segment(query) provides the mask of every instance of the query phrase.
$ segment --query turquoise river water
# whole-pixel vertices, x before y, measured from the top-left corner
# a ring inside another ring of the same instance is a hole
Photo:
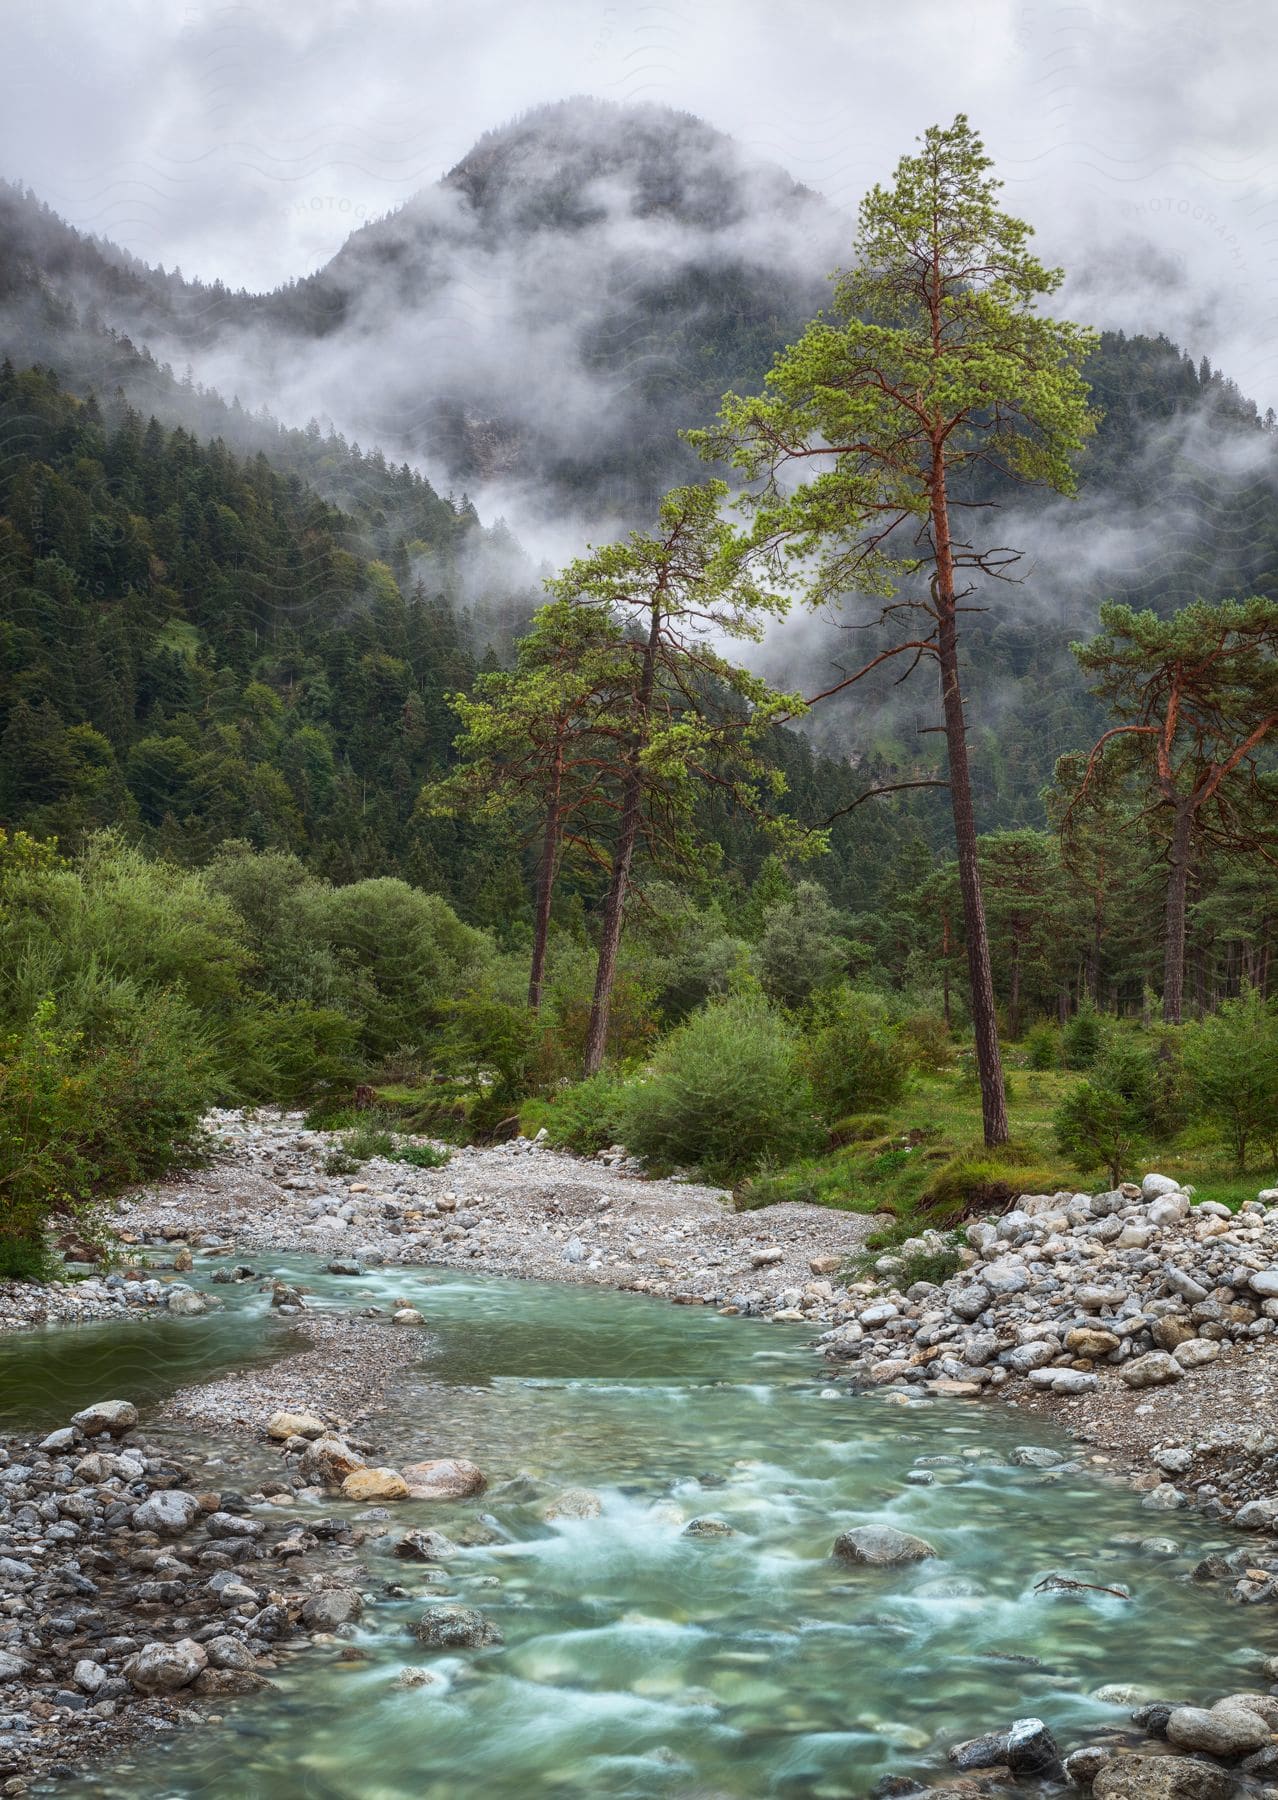
[[[1273,1625],[1189,1576],[1221,1534],[1193,1516],[1149,1512],[1134,1491],[1074,1462],[1045,1472],[1014,1461],[1018,1446],[1072,1447],[1008,1407],[848,1391],[811,1352],[808,1332],[597,1290],[402,1268],[343,1280],[300,1258],[268,1258],[254,1266],[307,1281],[320,1305],[362,1305],[406,1294],[427,1314],[420,1369],[379,1424],[379,1460],[394,1463],[456,1452],[486,1468],[490,1491],[468,1504],[395,1506],[384,1539],[361,1552],[374,1572],[355,1663],[320,1645],[286,1662],[272,1692],[227,1708],[224,1724],[185,1733],[59,1790],[86,1795],[341,1800],[623,1796],[667,1800],[862,1796],[884,1772],[936,1772],[949,1744],[1033,1713],[1046,1718],[1067,1748],[1131,1710],[1096,1691],[1119,1682],[1145,1697],[1206,1699],[1256,1683],[1258,1658],[1275,1650]],[[127,1396],[149,1405],[183,1382],[288,1352],[290,1335],[256,1287],[219,1290],[227,1310],[199,1319],[43,1330],[5,1343],[0,1411],[9,1427],[59,1421],[87,1400]],[[443,1598],[482,1608],[505,1633],[502,1649],[432,1655],[409,1635],[423,1605]],[[838,1531],[875,1521],[927,1537],[939,1558],[907,1568],[853,1571],[829,1556]],[[394,1560],[389,1550],[405,1527],[432,1524],[458,1537],[482,1522],[493,1541],[469,1547],[444,1570]],[[601,1516],[546,1524],[544,1502],[567,1485],[596,1490]],[[1036,1595],[1034,1585],[1052,1573],[1130,1590],[1131,1597]],[[688,1539],[683,1525],[707,1514],[731,1524],[733,1537]],[[401,1686],[404,1669],[428,1670],[429,1685]]]

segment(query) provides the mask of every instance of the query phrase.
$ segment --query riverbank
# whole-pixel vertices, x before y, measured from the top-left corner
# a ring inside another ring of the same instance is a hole
[[[325,1170],[333,1141],[290,1120],[221,1117],[222,1160],[175,1183],[130,1198],[118,1222],[136,1262],[99,1290],[116,1313],[200,1310],[236,1289],[272,1290],[273,1310],[299,1338],[292,1355],[181,1387],[154,1415],[166,1432],[215,1433],[223,1465],[243,1464],[242,1495],[211,1471],[184,1551],[160,1551],[171,1590],[162,1643],[195,1619],[182,1699],[129,1692],[127,1713],[74,1687],[74,1631],[47,1666],[11,1753],[39,1768],[117,1753],[130,1737],[170,1728],[192,1699],[237,1691],[203,1679],[201,1634],[218,1629],[189,1598],[174,1563],[207,1573],[208,1553],[228,1554],[202,1524],[207,1507],[269,1523],[262,1554],[281,1558],[241,1601],[247,1621],[285,1596],[288,1633],[303,1633],[304,1582],[338,1580],[362,1534],[386,1537],[385,1510],[375,1504],[354,1539],[319,1534],[305,1510],[276,1529],[273,1512],[324,1498],[303,1474],[306,1436],[268,1446],[267,1422],[279,1410],[312,1415],[307,1431],[343,1438],[361,1500],[395,1499],[377,1424],[389,1392],[402,1392],[432,1321],[395,1287],[394,1268],[428,1265],[630,1291],[822,1329],[833,1372],[886,1395],[996,1396],[1027,1413],[1043,1412],[1085,1444],[1096,1475],[1129,1469],[1154,1513],[1192,1507],[1224,1523],[1254,1500],[1249,1537],[1201,1560],[1194,1577],[1251,1602],[1278,1594],[1272,1486],[1275,1344],[1264,1289],[1278,1227],[1263,1205],[1239,1221],[1179,1206],[1173,1188],[1088,1197],[1027,1203],[996,1224],[973,1227],[965,1268],[949,1281],[894,1287],[890,1257],[873,1281],[844,1288],[822,1269],[861,1246],[868,1220],[806,1206],[735,1215],[716,1190],[638,1180],[632,1173],[527,1146],[460,1153],[441,1171],[374,1162],[351,1176]],[[110,1517],[102,1485],[136,1470],[79,1469],[85,1445],[74,1444],[54,1468],[54,1448],[14,1448],[44,1494],[91,1487],[87,1525]],[[308,1304],[305,1277],[272,1281],[271,1255],[299,1254],[331,1272],[328,1307]],[[1164,1381],[1131,1384],[1123,1373],[1159,1351],[1153,1332],[1194,1349]],[[993,1734],[994,1767],[960,1761],[958,1792],[989,1791],[1004,1780],[1005,1732]],[[1270,1754],[1266,1696],[1252,1692],[1234,1743],[1265,1728],[1246,1754]],[[111,1682],[129,1681],[123,1665],[146,1646],[121,1618]],[[1199,1764],[1197,1795],[1259,1790],[1269,1764],[1248,1772],[1246,1789],[1212,1787],[1216,1765]],[[162,1548],[143,1541],[124,1550],[126,1604],[156,1567],[138,1569],[133,1555]],[[267,1677],[283,1646],[259,1637],[242,1674]],[[1210,1750],[1216,1725],[1188,1722],[1184,1749]],[[275,1543],[309,1534],[309,1566]],[[460,1436],[431,1449],[457,1461],[469,1448]],[[1158,1745],[1168,1720],[1155,1710],[1143,1724]],[[96,1580],[60,1561],[60,1580]],[[166,1484],[171,1450],[153,1451]],[[1151,1543],[1172,1522],[1150,1520]],[[28,1565],[46,1581],[53,1565]]]

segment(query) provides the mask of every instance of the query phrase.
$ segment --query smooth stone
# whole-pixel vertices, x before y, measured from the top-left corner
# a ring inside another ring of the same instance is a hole
[[[342,1587],[322,1590],[308,1597],[302,1608],[301,1616],[304,1623],[317,1630],[330,1630],[359,1618],[363,1610],[363,1598],[356,1589]]]
[[[463,1458],[439,1458],[405,1466],[401,1472],[408,1485],[411,1498],[426,1500],[451,1500],[467,1498],[482,1492],[487,1484],[486,1477],[476,1465]]]
[[[920,1538],[900,1531],[892,1527],[871,1525],[847,1531],[836,1537],[832,1555],[840,1560],[858,1565],[885,1566],[905,1565],[936,1557],[938,1553],[932,1545]]]
[[[1121,1366],[1120,1375],[1125,1384],[1135,1389],[1144,1389],[1172,1384],[1183,1378],[1184,1370],[1170,1353],[1155,1351],[1132,1359]]]
[[[342,1496],[352,1501],[397,1500],[408,1498],[410,1493],[409,1484],[397,1470],[389,1467],[355,1469],[342,1480],[341,1489]]]
[[[1227,1771],[1194,1758],[1143,1754],[1119,1754],[1109,1759],[1095,1776],[1092,1790],[1095,1800],[1229,1800],[1237,1793],[1236,1782]]]
[[[1260,1715],[1241,1706],[1222,1705],[1214,1708],[1177,1707],[1172,1710],[1167,1723],[1167,1740],[1183,1748],[1202,1751],[1224,1758],[1239,1757],[1257,1749],[1269,1741],[1270,1729]]]
[[[87,1436],[105,1435],[114,1436],[124,1435],[136,1425],[139,1417],[137,1408],[130,1402],[117,1400],[95,1403],[72,1416],[71,1424]]]

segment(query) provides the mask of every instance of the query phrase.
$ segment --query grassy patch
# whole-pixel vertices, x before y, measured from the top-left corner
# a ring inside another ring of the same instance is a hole
[[[899,1105],[871,1117],[841,1121],[833,1132],[830,1152],[761,1172],[738,1187],[735,1202],[743,1211],[784,1201],[802,1201],[860,1213],[891,1215],[873,1240],[881,1249],[929,1227],[946,1229],[972,1213],[1000,1209],[1019,1193],[1096,1188],[1102,1177],[1082,1177],[1058,1152],[1052,1121],[1054,1110],[1082,1077],[1066,1070],[1017,1069],[1010,1087],[1011,1144],[993,1153],[982,1146],[979,1095],[971,1084],[947,1075],[919,1077]],[[1199,1199],[1219,1201],[1235,1209],[1265,1186],[1278,1185],[1278,1174],[1262,1169],[1239,1178],[1231,1167],[1228,1151],[1213,1134],[1196,1127],[1151,1152],[1133,1178],[1152,1168],[1193,1186]]]

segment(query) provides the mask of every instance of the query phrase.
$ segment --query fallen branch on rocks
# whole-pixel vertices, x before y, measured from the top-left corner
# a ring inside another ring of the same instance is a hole
[[[1085,1583],[1057,1574],[1051,1574],[1035,1585],[1034,1593],[1066,1591],[1071,1592],[1095,1592],[1108,1594],[1124,1600],[1130,1600],[1132,1595],[1121,1589],[1107,1586]]]

